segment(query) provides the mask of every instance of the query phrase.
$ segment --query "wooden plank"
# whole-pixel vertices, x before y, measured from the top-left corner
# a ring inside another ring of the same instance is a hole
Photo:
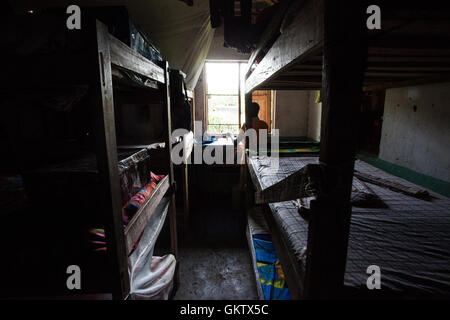
[[[382,19],[391,19],[414,20],[420,19],[439,20],[446,20],[450,19],[450,12],[448,8],[442,5],[442,3],[438,1],[429,1],[411,2],[407,2],[408,5],[405,5],[405,1],[387,1],[382,4]]]
[[[288,70],[278,77],[276,78],[279,79],[285,79],[297,77],[306,77],[310,76],[315,77],[321,77],[322,73],[322,70],[320,69],[316,70]]]
[[[111,63],[118,67],[129,70],[141,75],[157,81],[164,84],[164,70],[149,60],[134,51],[129,47],[119,40],[113,36],[109,34],[111,61]]]
[[[279,229],[271,211],[268,205],[264,205],[264,214],[268,224],[272,239],[282,267],[283,272],[285,275],[286,279],[292,299],[296,300],[304,298],[304,283],[305,271],[299,263],[283,234]]]
[[[301,64],[295,65],[284,74],[290,74],[297,71],[314,70],[322,71],[322,66],[321,62],[316,64],[305,64],[307,63],[305,60],[305,62]]]
[[[401,78],[405,79],[414,78],[418,78],[430,76],[430,72],[406,72],[402,71],[388,72],[381,72],[379,71],[375,72],[371,72],[369,71],[364,73],[364,77],[367,79],[372,78],[389,78],[387,79],[396,78]]]
[[[314,55],[321,49],[323,37],[323,17],[322,13],[323,7],[323,0],[315,1],[307,0],[294,20],[285,32],[280,35],[263,59],[256,68],[246,80],[246,93],[250,92],[276,76],[290,66],[305,60],[310,56]]]
[[[182,166],[183,168],[182,178],[183,188],[183,205],[184,221],[187,226],[189,219],[189,207],[190,209],[189,200],[189,170],[188,165],[189,161],[193,148],[194,143],[193,132],[191,131],[184,135],[183,138],[183,162]]]
[[[175,182],[174,175],[173,163],[171,159],[172,149],[172,137],[171,114],[170,84],[169,68],[168,61],[163,61],[162,66],[164,73],[164,78],[165,88],[163,91],[164,104],[166,107],[163,113],[164,121],[167,126],[166,130],[164,134],[165,149],[164,150],[168,162],[167,167],[169,174],[169,181],[172,193],[169,208],[170,232],[171,244],[171,248],[172,254],[178,258],[177,230],[176,215],[176,209],[175,192],[176,186]],[[178,275],[177,273],[176,278],[177,282]]]
[[[114,111],[112,79],[109,40],[109,34],[106,26],[100,22],[96,21],[94,36],[95,51],[92,52],[95,58],[92,70],[92,76],[91,107],[96,146],[96,152],[97,164],[102,192],[99,197],[102,204],[105,229],[107,240],[107,253],[110,261],[112,294],[114,299],[123,299],[129,294],[130,286],[128,271],[128,262],[125,245],[122,216],[121,189],[118,171]]]
[[[425,72],[429,73],[433,72],[438,73],[446,72],[450,72],[450,66],[444,67],[446,66],[387,66],[389,65],[383,66],[371,66],[369,63],[366,71],[389,72]]]
[[[338,297],[342,291],[345,269],[351,212],[350,197],[352,184],[357,132],[357,121],[361,103],[362,84],[367,54],[366,9],[363,2],[356,0],[324,0],[324,42],[323,53],[324,69],[322,81],[322,115],[320,161],[321,165],[324,169],[325,181],[323,193],[320,193],[317,202],[311,201],[311,209],[313,213],[309,222],[307,256],[305,283],[305,297],[310,298]]]
[[[403,63],[446,63],[450,62],[450,56],[388,56],[370,55],[367,60],[368,62],[393,63],[398,63],[396,64]]]
[[[397,56],[412,57],[416,56],[421,57],[450,57],[450,49],[446,48],[414,48],[402,47],[398,48],[380,47],[371,46],[368,50],[368,55],[393,56]]]
[[[316,83],[307,83],[299,81],[295,82],[286,82],[282,83],[278,82],[270,82],[266,84],[267,86],[263,86],[259,89],[274,90],[318,90],[322,88],[321,84],[320,82]]]
[[[138,240],[143,231],[154,212],[157,207],[169,188],[169,178],[170,177],[166,176],[159,182],[149,198],[138,211],[132,219],[127,226],[125,230],[125,240],[127,255],[131,253],[135,244]]]
[[[287,10],[292,2],[291,0],[281,0],[279,7],[268,24],[260,38],[258,42],[257,48],[253,51],[250,57],[247,65],[246,76],[248,76],[253,65],[257,58],[260,57],[265,48],[270,47],[273,43],[280,33],[280,26]]]
[[[316,86],[308,86],[300,84],[284,85],[272,85],[269,83],[267,87],[264,86],[259,89],[272,90],[319,90],[322,88],[320,84],[319,84]]]
[[[188,225],[189,219],[189,177],[188,164],[186,163],[182,165],[183,171],[182,175],[183,191],[183,216],[185,225]]]
[[[135,81],[131,80],[123,73],[123,69],[117,67],[112,69],[113,82],[115,89],[123,87],[123,90],[132,91],[136,92],[135,88],[136,89],[140,89],[145,92],[150,92],[155,93],[155,89],[157,90],[159,89],[158,82],[153,80],[149,80],[144,83],[139,83]]]
[[[322,189],[323,178],[321,164],[308,164],[308,165],[290,175],[274,184],[262,190],[255,193],[255,204],[273,203],[309,197],[314,195],[317,196],[317,192]]]
[[[260,300],[264,300],[264,296],[261,285],[258,268],[257,265],[256,254],[253,242],[252,236],[250,231],[250,227],[247,222],[246,232],[247,244],[248,245],[251,257],[253,272],[254,273],[257,292],[258,298]]]
[[[384,90],[390,88],[396,88],[412,86],[428,84],[446,82],[450,81],[450,75],[446,74],[431,76],[408,80],[390,81],[384,81],[377,83],[365,83],[363,87],[363,91],[375,91]]]

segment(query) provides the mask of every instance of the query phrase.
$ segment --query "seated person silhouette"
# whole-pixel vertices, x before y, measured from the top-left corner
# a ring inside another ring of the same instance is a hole
[[[259,130],[264,129],[268,130],[268,126],[266,122],[259,119],[258,115],[260,110],[260,107],[258,103],[252,102],[246,109],[246,122],[242,125],[242,130],[245,131],[250,128],[254,128],[257,132],[257,134]]]
[[[246,121],[243,125],[240,131],[239,135],[237,139],[238,146],[241,150],[241,157],[240,162],[242,165],[245,161],[245,149],[248,144],[249,147],[248,137],[243,138],[246,130],[252,129],[256,130],[257,144],[259,144],[259,130],[263,129],[268,130],[268,124],[264,121],[259,119],[258,115],[260,110],[260,107],[258,103],[253,102],[247,107],[245,112],[246,116]]]

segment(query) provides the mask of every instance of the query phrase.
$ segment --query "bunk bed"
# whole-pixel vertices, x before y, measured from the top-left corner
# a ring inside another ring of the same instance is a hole
[[[369,91],[420,84],[450,81],[450,49],[448,45],[450,12],[429,4],[418,7],[409,5],[406,10],[401,2],[397,4],[381,3],[381,30],[368,30],[368,40],[367,61],[364,73],[363,91]],[[246,78],[246,91],[261,90],[322,90],[323,47],[324,43],[324,1],[304,1],[285,1],[270,25],[250,58]]]
[[[449,267],[447,263],[450,257],[450,241],[448,237],[450,200],[443,196],[433,193],[431,201],[406,195],[372,183],[365,182],[370,191],[379,198],[378,204],[371,201],[353,201],[358,197],[356,184],[361,184],[357,177],[353,178],[352,211],[348,251],[344,282],[344,291],[347,297],[369,297],[377,295],[387,297],[448,296],[450,289]],[[263,206],[265,221],[259,223],[260,228],[249,234],[272,234],[282,264],[292,296],[297,298],[301,297],[303,280],[307,263],[306,250],[308,238],[309,219],[301,214],[293,201],[283,201]],[[275,170],[271,159],[266,157],[250,157],[247,162],[252,184],[256,191],[264,190],[299,170],[309,163],[318,163],[318,157],[292,157],[280,158],[279,170]],[[419,187],[403,179],[393,176],[358,159],[354,165],[357,172],[369,174],[413,188]],[[366,288],[367,275],[366,270],[369,265],[379,265],[382,273],[382,290],[375,293]]]
[[[368,30],[366,26],[366,4],[358,1],[300,1],[283,1],[250,59],[246,76],[246,103],[250,102],[252,90],[321,90],[323,104],[320,157],[280,157],[279,171],[271,170],[270,157],[247,157],[249,201],[250,206],[262,207],[267,226],[261,233],[270,233],[281,262],[292,298],[361,297],[448,297],[450,289],[448,262],[450,250],[447,234],[449,229],[449,202],[447,198],[434,194],[431,201],[416,199],[370,183],[365,183],[386,206],[378,208],[361,208],[351,204],[355,184],[354,170],[360,170],[415,188],[419,188],[366,164],[355,159],[356,116],[359,112],[361,92],[429,83],[450,81],[450,32],[450,11],[437,7],[424,5],[381,4],[382,30]],[[321,165],[327,183],[325,197],[319,201],[312,201],[309,215],[303,216],[293,201],[277,200],[277,191],[297,188],[290,178],[312,163]],[[382,290],[368,290],[366,268],[373,264],[381,266]],[[253,247],[251,241],[252,229],[249,224],[247,234],[251,251]],[[267,195],[271,202],[259,201]],[[258,274],[255,267],[256,278],[259,283]]]
[[[86,106],[79,117],[89,129],[81,143],[61,143],[61,155],[54,157],[37,156],[34,164],[20,138],[14,134],[14,123],[9,127],[19,167],[23,173],[26,188],[32,204],[28,210],[47,212],[47,221],[36,226],[48,225],[54,230],[53,236],[43,231],[43,237],[56,239],[45,240],[49,247],[40,249],[58,251],[56,265],[60,267],[69,262],[83,266],[83,291],[70,290],[65,286],[66,271],[53,266],[37,291],[1,293],[9,297],[24,294],[30,296],[94,297],[120,299],[140,297],[136,270],[145,266],[150,267],[154,245],[168,215],[170,230],[170,253],[177,258],[177,236],[175,200],[175,181],[170,157],[174,140],[171,134],[169,67],[166,61],[156,64],[139,54],[110,34],[104,24],[95,19],[83,25],[82,30],[67,31],[64,17],[51,15],[25,18],[31,37],[35,27],[40,37],[35,46],[20,52],[20,48],[5,48],[9,62],[5,67],[7,76],[2,81],[1,88],[11,96],[31,96],[24,104],[44,98],[47,106],[70,105],[83,100]],[[162,141],[144,145],[127,144],[117,147],[116,134],[117,119],[116,100],[147,104],[159,109],[162,116]],[[145,190],[148,194],[144,199],[140,198],[139,205],[132,215],[124,216],[125,205]],[[5,105],[10,109],[3,114],[10,119],[14,119],[14,98]],[[38,261],[55,256],[55,252],[49,255],[35,254]],[[18,17],[8,17],[8,23],[16,25]],[[102,247],[92,250],[92,243],[100,243]],[[55,288],[49,284],[60,279]],[[177,281],[176,273],[170,281]],[[97,237],[92,242],[92,233]]]

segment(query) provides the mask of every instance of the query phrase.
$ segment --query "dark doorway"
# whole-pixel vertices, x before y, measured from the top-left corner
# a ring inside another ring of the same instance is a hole
[[[364,92],[362,100],[360,117],[359,122],[358,141],[358,152],[367,153],[378,156],[381,137],[385,97],[385,90],[381,91],[376,91]]]

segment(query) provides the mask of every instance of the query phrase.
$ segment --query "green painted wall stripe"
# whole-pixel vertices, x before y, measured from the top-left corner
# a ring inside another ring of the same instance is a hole
[[[357,158],[368,163],[389,173],[404,179],[440,194],[445,196],[450,197],[450,183],[446,181],[422,174],[402,166],[397,165],[372,156],[360,154],[357,157]]]

